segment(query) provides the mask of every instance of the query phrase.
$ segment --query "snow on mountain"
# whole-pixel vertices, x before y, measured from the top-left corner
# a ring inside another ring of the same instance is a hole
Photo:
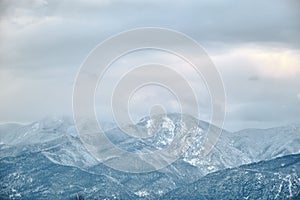
[[[286,126],[267,129],[248,129],[226,135],[229,139],[231,144],[245,154],[249,156],[253,163],[262,160],[267,160],[278,157],[291,154],[296,154],[300,153],[300,125],[294,124]]]
[[[28,125],[17,125],[6,129],[4,125],[0,130],[0,136],[2,145],[0,147],[0,157],[13,156],[27,151],[36,152],[41,152],[50,160],[55,163],[68,166],[88,167],[98,163],[94,157],[89,154],[79,139],[75,128],[70,118],[65,117],[63,118],[46,118],[40,121],[32,123]]]
[[[43,120],[27,125],[13,125],[15,126],[10,125],[8,129],[6,125],[0,126],[0,143],[7,145],[26,145],[44,142],[52,140],[59,137],[63,134],[70,134],[74,133],[73,130],[69,129],[71,126],[71,121],[67,118],[46,118]]]
[[[267,161],[245,165],[232,169],[228,169],[209,174],[206,176],[201,178],[195,182],[173,190],[161,197],[161,199],[299,199],[300,195],[300,154],[290,155]]]
[[[182,119],[180,114],[169,114],[166,116],[155,116],[153,119],[148,117],[141,120],[137,125],[125,127],[125,130],[138,132],[140,131],[149,132],[149,134],[154,136],[145,139],[143,138],[134,138],[127,136],[122,130],[118,128],[110,130],[106,134],[117,146],[128,151],[146,152],[161,149],[167,147],[173,140],[176,135],[186,135],[180,138],[179,144],[184,143],[188,140],[192,140],[190,146],[186,152],[182,152],[182,156],[181,159],[190,164],[198,167],[203,175],[207,174],[211,172],[227,168],[234,167],[251,162],[248,156],[241,151],[230,144],[230,140],[225,137],[221,137],[212,151],[205,157],[202,156],[203,149],[202,147],[205,139],[209,124],[198,120],[190,116],[184,116]],[[213,126],[211,130],[216,131],[220,128]],[[138,133],[134,134],[138,136]]]
[[[203,175],[222,169],[235,167],[240,165],[267,159],[271,159],[276,157],[300,152],[300,126],[296,125],[263,130],[257,129],[249,129],[238,132],[232,133],[222,130],[222,134],[214,148],[204,159],[201,155],[203,144],[209,124],[198,120],[188,115],[181,120],[181,115],[176,113],[165,116],[146,117],[142,119],[135,125],[128,125],[121,130],[120,128],[112,128],[114,125],[108,124],[109,129],[106,133],[107,137],[120,148],[133,152],[147,152],[165,148],[170,145],[176,135],[188,132],[187,136],[194,134],[193,140],[189,148],[186,152],[182,152],[182,160],[194,166],[198,167]],[[63,118],[49,118],[27,125],[20,125],[14,124],[0,125],[0,156],[3,157],[21,152],[25,149],[40,151],[53,162],[63,165],[87,168],[99,163],[84,147],[77,134],[75,126],[70,118],[65,117]],[[151,137],[145,138],[140,138],[132,137],[123,132],[124,129],[137,135],[144,131]],[[218,127],[212,126],[212,130],[218,130]],[[180,140],[188,140],[189,138],[184,137]]]
[[[4,158],[0,158],[1,167],[0,170],[1,177],[0,178],[1,182],[0,199],[76,199],[76,197],[83,193],[87,199],[103,199],[107,198],[112,199],[135,199],[136,195],[131,192],[122,184],[117,180],[105,174],[95,174],[88,172],[76,167],[60,165],[52,162],[48,159],[40,152],[25,152],[16,156],[9,156]]]
[[[20,125],[14,124],[0,125],[0,164],[4,167],[1,172],[1,181],[6,195],[13,195],[14,199],[21,195],[30,196],[29,191],[36,190],[32,197],[57,197],[63,194],[74,196],[79,191],[85,191],[85,195],[95,195],[99,192],[110,197],[124,195],[131,198],[157,198],[176,188],[191,184],[207,174],[229,168],[233,168],[256,161],[273,159],[278,156],[299,153],[299,126],[295,125],[264,130],[245,130],[240,132],[232,133],[222,130],[222,134],[215,147],[205,158],[201,156],[203,144],[209,124],[189,116],[182,117],[178,114],[169,114],[165,116],[145,117],[135,125],[129,125],[121,128],[115,128],[109,123],[106,135],[117,147],[133,152],[147,152],[165,148],[169,145],[178,134],[184,136],[177,139],[182,142],[188,141],[191,145],[187,151],[182,153],[179,159],[165,168],[158,171],[140,174],[131,174],[114,170],[100,163],[87,151],[79,138],[75,126],[70,118],[49,118],[27,125]],[[123,130],[139,135],[141,132],[149,134],[148,138],[138,138],[127,135]],[[90,177],[97,176],[100,182],[93,185],[85,177]],[[45,178],[46,173],[48,178],[55,177],[49,186],[46,182],[37,181]],[[107,180],[112,191],[106,192],[101,189],[101,184],[105,186]],[[119,185],[122,191],[113,190],[114,185]],[[213,131],[218,131],[218,127],[212,126]],[[70,188],[59,189],[69,184]],[[55,184],[56,179],[63,185]],[[194,135],[193,141],[189,136]],[[67,176],[63,173],[68,170]],[[81,184],[72,184],[79,181]]]

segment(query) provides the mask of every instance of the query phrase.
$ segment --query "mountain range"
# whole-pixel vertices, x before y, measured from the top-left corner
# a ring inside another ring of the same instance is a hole
[[[182,154],[178,160],[163,169],[151,172],[135,174],[118,171],[110,168],[99,162],[86,150],[79,137],[73,122],[70,118],[48,118],[28,125],[12,124],[0,125],[0,146],[1,188],[0,195],[1,199],[64,198],[75,198],[81,195],[87,198],[101,199],[106,198],[112,199],[161,198],[166,199],[184,197],[202,199],[240,199],[244,198],[255,199],[272,199],[297,198],[300,189],[299,182],[300,126],[296,125],[266,129],[249,129],[233,133],[224,130],[216,145],[206,157],[201,156],[202,146],[206,132],[210,124],[191,117],[182,120],[179,114],[169,114],[165,116],[146,117],[135,125],[129,125],[125,128],[134,132],[147,131],[155,134],[148,138],[135,138],[127,135],[119,128],[113,128],[109,123],[106,133],[107,137],[118,147],[127,151],[135,152],[145,152],[162,149],[168,146],[174,137],[188,125],[194,133],[194,138],[188,150]],[[220,128],[212,126],[216,130]]]

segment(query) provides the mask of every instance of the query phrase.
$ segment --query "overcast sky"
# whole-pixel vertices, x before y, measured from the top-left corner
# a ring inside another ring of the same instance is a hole
[[[262,128],[300,122],[300,3],[296,0],[260,0],[238,1],[234,0],[174,1],[104,0],[100,1],[68,0],[0,0],[0,122],[29,122],[41,119],[46,116],[65,115],[72,115],[72,91],[75,78],[80,66],[90,51],[99,43],[110,36],[129,29],[140,27],[160,27],[174,29],[188,35],[193,38],[203,46],[220,72],[225,85],[227,99],[225,128],[229,130],[237,130],[245,128]],[[135,54],[115,64],[120,67],[139,60],[141,55]],[[208,115],[209,106],[204,99],[199,107],[203,108],[204,120]],[[151,53],[142,55],[148,58],[157,59],[162,58]],[[160,101],[170,98],[160,90]],[[171,63],[179,65],[180,61],[172,60]]]

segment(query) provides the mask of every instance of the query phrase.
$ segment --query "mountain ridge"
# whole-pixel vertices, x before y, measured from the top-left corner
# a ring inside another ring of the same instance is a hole
[[[203,199],[295,199],[300,196],[300,154],[293,154],[266,161],[262,161],[241,166],[231,169],[227,169],[211,173],[201,178],[195,182],[180,188],[180,187],[165,194],[161,199],[182,199],[186,198],[191,199],[199,199],[200,196]]]
[[[187,123],[195,132],[195,139],[188,150],[183,153],[181,157],[170,165],[160,170],[143,174],[132,174],[114,170],[97,161],[86,149],[82,143],[71,120],[65,120],[57,118],[52,118],[22,126],[10,127],[6,130],[0,126],[0,162],[1,166],[14,166],[16,162],[21,164],[13,171],[8,167],[1,171],[1,182],[6,183],[0,187],[5,187],[5,194],[14,194],[17,199],[16,193],[12,189],[19,191],[14,187],[19,187],[25,190],[19,194],[27,193],[29,189],[24,186],[16,179],[17,175],[29,180],[35,175],[37,180],[41,179],[43,175],[34,171],[24,172],[20,160],[26,161],[26,156],[28,156],[28,167],[32,163],[40,166],[33,165],[27,169],[44,170],[48,177],[52,177],[50,169],[46,166],[54,166],[58,174],[63,174],[63,169],[69,169],[79,175],[68,181],[79,181],[85,173],[89,173],[95,176],[106,174],[107,182],[118,180],[120,184],[126,185],[126,197],[142,198],[151,197],[160,197],[171,191],[193,183],[201,178],[213,173],[219,172],[262,160],[272,160],[278,157],[299,152],[300,137],[298,129],[288,127],[279,129],[275,128],[270,132],[261,132],[267,137],[253,137],[260,134],[260,132],[253,134],[245,132],[239,136],[238,134],[222,130],[222,134],[213,150],[207,157],[203,158],[198,154],[201,150],[201,146],[209,124],[200,120],[180,121],[179,116],[175,114],[167,116],[166,120],[159,118],[153,127],[146,126],[151,118],[145,119],[144,122],[130,128],[130,130],[149,130],[155,133],[151,139],[146,143],[149,138],[141,139],[132,138],[128,136],[118,137],[125,134],[118,128],[109,129],[110,139],[115,140],[116,144],[125,149],[131,148],[135,152],[140,152],[141,149],[151,147],[149,150],[166,147],[177,133],[176,131],[181,130]],[[84,191],[85,181],[76,192],[83,191]],[[64,180],[58,179],[67,185],[67,176]],[[257,142],[257,139],[268,138],[263,140]],[[65,194],[71,191],[75,191],[67,189]],[[10,189],[9,185],[16,185]],[[289,144],[284,147],[283,143]],[[204,194],[198,193],[200,197]],[[269,137],[271,133],[274,137]],[[100,181],[105,187],[105,183]],[[37,189],[40,185],[35,185]],[[37,192],[41,196],[44,194]],[[104,196],[108,194],[102,192]],[[117,191],[113,190],[118,195]]]

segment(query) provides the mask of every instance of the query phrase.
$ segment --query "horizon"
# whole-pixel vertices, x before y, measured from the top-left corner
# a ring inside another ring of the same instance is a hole
[[[71,116],[63,115],[61,116],[47,116],[37,120],[25,122],[16,122],[12,121],[8,122],[4,122],[0,123],[0,126],[11,125],[17,125],[28,126],[37,123],[42,122],[46,120],[61,120],[66,119],[70,120],[71,124],[75,126],[74,118]],[[216,126],[219,128],[228,132],[234,133],[246,130],[256,130],[254,129],[261,130],[266,130],[270,129],[287,127],[296,126],[300,126],[300,122],[292,122],[286,124],[278,125],[267,127],[254,128],[248,127],[250,128],[245,128],[234,130],[230,130],[223,127],[223,128]],[[111,121],[104,121],[100,123],[106,124],[110,124],[115,126],[112,128],[117,128],[117,124]],[[208,121],[203,120],[196,118],[198,120],[215,126],[217,125],[213,124]],[[141,119],[133,124],[136,125],[140,122],[140,120],[151,116],[145,116],[141,118],[139,118]],[[180,114],[178,113],[167,113],[167,115],[172,114]]]

